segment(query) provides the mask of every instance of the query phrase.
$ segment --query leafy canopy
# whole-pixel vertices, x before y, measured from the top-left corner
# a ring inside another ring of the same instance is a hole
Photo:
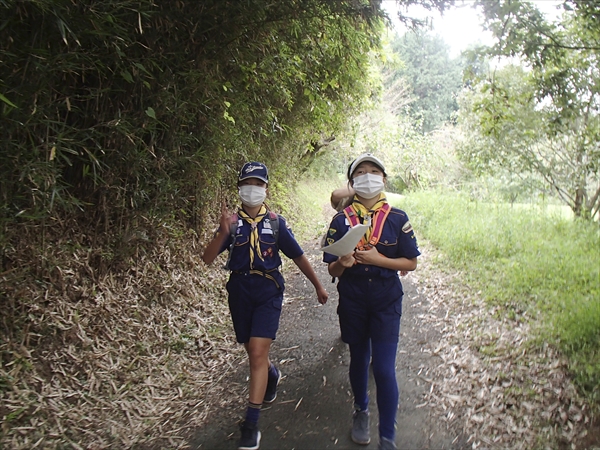
[[[439,127],[450,120],[453,114],[458,108],[456,96],[462,87],[462,64],[460,59],[451,59],[448,45],[438,36],[432,35],[422,30],[415,30],[395,38],[392,44],[394,50],[403,64],[395,73],[391,80],[397,82],[403,81],[413,94],[413,99],[410,105],[410,110],[413,117],[421,120],[422,132],[427,133]]]
[[[219,193],[232,187],[235,174],[242,160],[259,158],[269,163],[275,174],[294,166],[312,142],[336,133],[371,90],[363,75],[367,69],[370,51],[377,50],[384,14],[376,2],[298,0],[290,2],[247,1],[225,2],[219,0],[159,2],[148,0],[120,0],[65,2],[61,0],[0,0],[0,11],[4,19],[0,44],[0,115],[2,134],[0,145],[1,220],[34,220],[70,211],[85,211],[86,217],[99,218],[106,223],[144,211],[177,211],[183,219],[193,218],[211,204]]]
[[[475,166],[492,170],[496,167],[527,176],[532,175],[554,191],[579,216],[590,218],[599,215],[600,205],[600,69],[599,61],[600,31],[593,23],[600,10],[598,6],[578,1],[564,2],[565,11],[559,23],[552,24],[530,3],[512,0],[481,2],[488,26],[497,39],[496,45],[485,51],[487,55],[517,58],[524,64],[526,70],[508,67],[491,72],[486,79],[481,79],[477,89],[465,97],[462,119],[467,131],[467,138],[463,146],[463,155]]]

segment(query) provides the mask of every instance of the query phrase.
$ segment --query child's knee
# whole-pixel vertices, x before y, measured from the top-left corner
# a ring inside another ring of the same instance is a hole
[[[251,338],[249,343],[246,346],[246,350],[251,364],[254,362],[259,363],[268,360],[269,351],[271,346],[272,340],[267,338]]]

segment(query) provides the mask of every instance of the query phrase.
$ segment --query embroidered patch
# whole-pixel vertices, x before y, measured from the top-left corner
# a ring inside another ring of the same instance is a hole
[[[336,229],[330,228],[329,231],[329,235],[331,235],[335,234],[337,230]]]
[[[268,249],[262,252],[263,258],[272,257],[273,255],[273,251],[272,247],[269,247]]]
[[[327,238],[327,242],[329,246],[330,245],[334,243],[336,241],[332,238]]]
[[[250,165],[245,169],[245,173],[250,173],[254,171],[254,170],[258,170],[262,168],[262,166],[260,165]]]
[[[409,221],[408,221],[403,225],[402,230],[405,233],[409,233],[413,231],[412,225],[411,225]]]
[[[267,234],[271,235],[273,234],[273,230],[269,228],[263,228],[261,232],[261,234]]]

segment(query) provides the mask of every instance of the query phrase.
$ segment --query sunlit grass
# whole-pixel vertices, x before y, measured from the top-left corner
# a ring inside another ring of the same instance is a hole
[[[466,282],[478,289],[489,302],[504,306],[508,318],[514,318],[526,311],[528,316],[534,318],[538,337],[559,347],[570,360],[570,367],[579,386],[595,401],[599,401],[600,369],[600,232],[597,225],[567,218],[561,209],[530,205],[489,204],[470,201],[467,196],[431,193],[417,193],[403,198],[388,196],[390,202],[406,210],[416,231],[444,253],[447,259],[445,263],[462,271]]]
[[[332,179],[327,180],[305,180],[294,186],[294,191],[289,194],[290,199],[285,205],[283,213],[292,226],[295,237],[300,242],[304,242],[320,236],[326,232],[329,222],[333,216],[335,210],[331,209],[329,218],[324,213],[323,208],[329,204],[330,195],[332,191],[340,186],[338,180]]]

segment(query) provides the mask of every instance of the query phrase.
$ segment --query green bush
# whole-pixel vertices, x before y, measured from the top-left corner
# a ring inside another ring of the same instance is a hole
[[[60,0],[1,0],[0,68],[0,225],[83,215],[87,219],[106,228],[127,225],[135,215],[182,213],[180,219],[200,229],[215,204],[235,193],[235,176],[243,161],[255,159],[268,163],[274,174],[299,172],[302,156],[318,149],[319,140],[336,134],[370,94],[370,81],[364,75],[370,62],[370,50],[378,48],[384,10],[351,1],[326,2],[319,0],[296,2],[193,0],[158,2],[151,0],[83,0],[76,2]]]

